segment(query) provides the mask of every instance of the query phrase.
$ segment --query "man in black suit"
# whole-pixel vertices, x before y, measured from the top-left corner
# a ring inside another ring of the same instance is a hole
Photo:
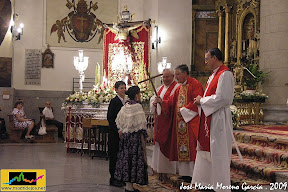
[[[117,81],[114,86],[117,93],[117,95],[111,100],[108,108],[107,119],[109,123],[108,147],[109,161],[110,182],[110,186],[111,185],[118,187],[123,187],[124,185],[123,183],[119,181],[114,178],[115,166],[116,168],[117,155],[119,148],[119,137],[118,130],[117,126],[115,122],[117,115],[121,108],[125,103],[126,101],[125,97],[126,85],[123,81]]]

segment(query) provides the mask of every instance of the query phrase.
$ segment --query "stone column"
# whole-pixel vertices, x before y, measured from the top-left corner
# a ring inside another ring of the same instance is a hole
[[[270,72],[268,78],[262,86],[264,93],[270,97],[267,99],[263,108],[264,112],[264,121],[284,122],[288,122],[288,106],[286,105],[287,101],[288,93],[288,86],[284,86],[288,81],[288,38],[287,40],[288,32],[288,27],[287,23],[288,13],[288,0],[261,0],[260,9],[260,62],[259,60],[260,69],[266,72]]]
[[[285,106],[287,101],[288,93],[288,86],[284,86],[288,81],[288,39],[288,27],[287,23],[288,13],[288,0],[261,0],[260,9],[260,59],[259,63],[260,65],[260,69],[266,72],[270,72],[267,81],[262,85],[264,93],[270,97],[265,104],[280,105]]]
[[[217,12],[219,20],[219,25],[218,40],[218,47],[222,52],[223,50],[223,34],[224,36],[223,29],[223,14],[222,10],[217,10]]]
[[[231,7],[227,5],[225,7],[225,46],[224,59],[224,63],[227,64],[228,64],[229,60],[229,50],[230,46],[229,45],[229,41],[230,37],[229,37],[230,21],[230,15]]]

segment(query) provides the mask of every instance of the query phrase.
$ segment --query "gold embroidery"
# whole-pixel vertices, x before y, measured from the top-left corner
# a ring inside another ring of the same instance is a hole
[[[178,161],[190,161],[190,157],[189,138],[189,134],[188,125],[184,120],[180,113],[180,108],[184,107],[188,104],[187,99],[188,85],[183,85],[180,87],[179,94],[177,104],[177,110],[176,108],[177,113],[176,117],[177,123],[177,132],[176,130],[177,138],[177,143],[178,157]]]

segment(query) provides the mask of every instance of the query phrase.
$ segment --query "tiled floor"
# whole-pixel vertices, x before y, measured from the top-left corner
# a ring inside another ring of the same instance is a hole
[[[93,160],[86,155],[81,156],[80,153],[67,153],[63,143],[47,144],[41,144],[33,143],[35,144],[23,143],[18,144],[12,143],[7,143],[5,144],[0,144],[0,169],[46,169],[46,173],[47,191],[56,192],[87,192],[91,191],[102,192],[121,192],[125,190],[123,189],[109,186],[109,170],[108,168],[109,162],[104,159],[94,158]]]

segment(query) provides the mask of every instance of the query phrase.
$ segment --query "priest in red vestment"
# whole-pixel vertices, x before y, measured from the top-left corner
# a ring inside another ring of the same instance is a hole
[[[214,48],[207,51],[205,55],[205,63],[213,72],[208,80],[203,97],[200,95],[196,97],[195,104],[201,106],[201,120],[199,134],[198,138],[197,153],[194,172],[192,180],[192,183],[200,183],[205,186],[212,186],[215,191],[231,191],[229,187],[230,186],[230,163],[232,151],[233,130],[232,123],[232,117],[230,107],[233,101],[234,95],[234,80],[232,72],[223,63],[223,58],[222,53],[218,48]],[[226,185],[228,188],[225,189]],[[225,187],[218,187],[223,186]]]
[[[175,93],[166,100],[162,100],[159,96],[155,99],[155,103],[162,103],[163,110],[167,118],[172,118],[173,121],[171,126],[166,125],[166,129],[169,129],[169,133],[168,138],[169,141],[163,150],[163,154],[171,161],[175,161],[177,165],[176,173],[182,176],[181,178],[185,179],[187,181],[191,180],[191,176],[193,175],[195,156],[196,158],[196,144],[199,128],[200,118],[198,114],[198,106],[194,104],[194,99],[199,95],[203,95],[203,89],[201,83],[195,79],[189,76],[189,70],[187,65],[180,65],[175,68],[174,73],[176,79],[181,85],[176,89]]]
[[[170,143],[170,139],[168,141],[169,129],[167,129],[171,124],[172,118],[165,118],[163,114],[161,114],[161,107],[158,103],[156,107],[153,104],[155,100],[156,94],[150,100],[150,112],[153,113],[155,112],[154,119],[154,140],[153,144],[152,165],[152,169],[158,173],[174,173],[176,169],[176,163],[170,160],[165,156],[164,156],[162,151],[164,150],[166,145]],[[169,96],[173,95],[176,89],[180,85],[174,79],[174,71],[170,69],[163,69],[163,83],[165,84],[157,88],[157,93],[162,99],[166,100]]]

